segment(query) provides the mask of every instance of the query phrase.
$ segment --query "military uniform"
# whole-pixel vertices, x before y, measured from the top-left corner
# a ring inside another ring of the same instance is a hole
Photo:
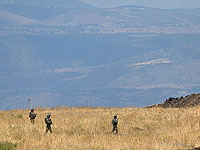
[[[118,127],[117,129],[118,122],[117,115],[115,115],[113,121],[112,119],[113,128],[112,132],[116,131],[117,134],[118,132]]]
[[[29,116],[31,123],[35,124],[33,123],[35,123],[35,119],[37,114],[35,112],[34,114],[34,109],[31,109],[31,112],[29,112]]]
[[[46,127],[46,132],[47,134],[49,130],[50,132],[51,133],[52,133],[52,129],[51,128],[52,122],[50,116],[52,115],[50,114],[49,113],[45,119]]]

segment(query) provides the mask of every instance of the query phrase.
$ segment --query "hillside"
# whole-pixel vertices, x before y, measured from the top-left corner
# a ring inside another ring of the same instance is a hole
[[[31,99],[31,106],[36,107],[42,106],[45,107],[65,106],[120,107],[128,107],[133,106],[142,107],[160,103],[165,99],[169,97],[185,96],[189,93],[198,93],[200,90],[200,75],[199,77],[200,54],[199,50],[200,44],[200,21],[199,19],[200,9],[162,9],[140,6],[125,6],[110,8],[100,8],[94,7],[85,3],[73,0],[38,0],[34,1],[28,0],[19,0],[15,1],[3,0],[0,3],[0,100],[0,109],[4,110],[22,108],[27,108],[27,98]]]
[[[188,95],[184,97],[182,96],[179,98],[175,98],[171,97],[168,99],[166,99],[166,101],[164,103],[156,105],[159,107],[168,108],[170,107],[173,108],[191,107],[199,106],[200,104],[200,94],[190,94],[192,95]],[[156,106],[155,104],[154,106]]]
[[[200,35],[160,35],[144,38],[130,37],[126,35],[91,35],[57,36],[40,35],[12,36],[1,36],[0,40],[1,46],[0,65],[0,97],[1,95],[0,108],[2,109],[27,108],[27,99],[29,96],[32,100],[32,106],[41,106],[48,107],[60,105],[73,106],[116,107],[138,106],[142,107],[160,103],[168,97],[173,97],[184,96],[193,92],[198,93],[200,85],[199,67],[200,63],[200,57],[199,49],[200,45],[199,41]]]
[[[145,108],[73,108],[67,107],[69,108],[62,108],[46,109],[36,108],[37,115],[36,122],[33,126],[28,117],[29,110],[0,111],[0,119],[1,123],[0,130],[0,147],[3,143],[8,142],[17,145],[17,149],[22,150],[20,149],[55,150],[84,150],[88,149],[93,150],[148,150],[182,150],[191,149],[200,145],[199,138],[199,107],[183,109],[184,108],[174,109],[153,108],[149,109]],[[53,126],[52,127],[53,133],[45,134],[45,128],[44,119],[47,113],[51,113],[52,115]],[[117,135],[111,133],[112,128],[111,121],[114,114],[118,114],[119,123],[118,127],[119,129],[119,134]]]
[[[99,0],[92,0],[94,1],[88,0],[79,0],[85,2],[86,2],[90,4],[94,5],[98,7],[104,7],[104,8],[117,6],[126,5],[130,5],[132,4],[140,6],[149,6],[159,8],[165,8],[163,9],[172,8],[199,8],[200,4],[200,2],[195,0],[187,1],[189,0],[182,0],[181,3],[177,0],[164,0],[161,2],[162,1],[148,0],[149,1],[143,0],[138,0],[140,1],[135,0],[131,1],[127,0],[123,1],[119,0],[109,0],[109,2],[105,0],[97,1]]]
[[[34,23],[29,26],[25,26],[20,32],[17,29],[21,28],[21,26],[14,26],[18,23],[13,22],[14,29],[14,33],[22,33],[31,34],[30,30],[38,34],[50,29],[54,34],[65,34],[82,33],[89,34],[87,33],[100,34],[115,34],[119,33],[150,34],[154,33],[155,34],[177,34],[200,33],[200,24],[199,19],[200,9],[179,10],[167,9],[160,9],[148,7],[138,6],[125,6],[112,8],[108,8],[104,9],[95,7],[82,2],[77,1],[73,0],[60,0],[56,3],[54,0],[46,1],[45,0],[39,1],[30,1],[20,0],[15,2],[11,1],[7,1],[0,3],[0,10],[4,10],[19,16],[28,18],[36,20],[37,24]],[[0,31],[6,33],[10,30],[3,28]],[[42,26],[42,31],[38,33],[38,31]]]
[[[10,13],[9,12],[0,10],[0,17],[1,21],[0,22],[1,26],[10,26],[10,25],[14,26],[12,25],[16,26],[21,25],[25,25],[37,23],[38,22],[32,19],[27,18],[17,15]]]

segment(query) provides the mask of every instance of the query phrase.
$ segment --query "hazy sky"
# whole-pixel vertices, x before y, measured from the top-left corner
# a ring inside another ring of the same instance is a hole
[[[80,1],[89,3],[96,6],[101,7],[111,7],[123,5],[140,5],[153,7],[162,8],[200,8],[200,0],[80,0]]]

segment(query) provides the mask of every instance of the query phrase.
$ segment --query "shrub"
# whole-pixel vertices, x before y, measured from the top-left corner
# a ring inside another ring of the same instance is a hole
[[[18,144],[15,144],[7,142],[0,142],[0,150],[12,150],[16,149],[17,145]]]
[[[13,114],[10,115],[15,118],[23,119],[23,115],[21,114],[19,114],[16,116]]]
[[[23,117],[23,115],[22,114],[18,114],[17,117],[18,118],[22,119]]]

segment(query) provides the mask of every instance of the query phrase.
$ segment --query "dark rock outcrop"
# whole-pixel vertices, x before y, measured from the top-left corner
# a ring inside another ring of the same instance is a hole
[[[200,93],[198,94],[192,94],[185,97],[175,98],[170,97],[169,99],[166,99],[164,103],[151,106],[149,107],[156,107],[171,108],[176,108],[189,107],[200,106]]]
[[[198,148],[188,149],[189,150],[200,150],[200,147],[196,147]]]

